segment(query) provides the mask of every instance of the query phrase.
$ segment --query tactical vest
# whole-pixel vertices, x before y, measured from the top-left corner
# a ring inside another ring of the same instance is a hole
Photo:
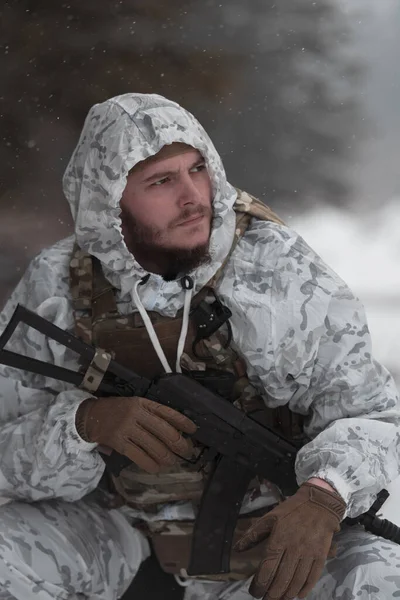
[[[249,414],[257,414],[257,418],[290,440],[297,442],[303,438],[301,417],[293,413],[285,406],[274,409],[268,408],[259,393],[249,381],[244,361],[227,341],[227,332],[224,326],[196,344],[196,326],[192,311],[206,299],[210,302],[216,301],[215,289],[223,273],[225,265],[253,218],[284,224],[270,208],[249,194],[239,190],[234,207],[236,214],[236,229],[233,243],[229,253],[220,269],[192,300],[189,328],[181,363],[182,371],[204,371],[210,368],[231,374],[233,383],[230,392],[230,400],[239,408]],[[123,316],[118,312],[114,289],[104,276],[99,261],[76,247],[70,265],[70,274],[77,335],[89,343],[106,350],[118,361],[143,376],[152,378],[162,373],[163,369],[151,342],[140,314],[136,312]],[[206,466],[200,470],[198,466],[183,462],[165,469],[157,474],[149,474],[133,464],[122,471],[119,477],[111,477],[114,491],[123,501],[131,506],[150,512],[157,512],[161,504],[179,501],[190,501],[195,505],[199,502],[209,470]],[[158,521],[148,526],[152,530],[153,544],[166,571],[181,572],[188,554],[192,523]],[[182,322],[182,309],[174,318],[164,317],[156,312],[148,311],[149,315],[169,364],[174,364]],[[232,557],[233,573],[211,577],[217,579],[235,579],[250,576],[259,560],[258,553],[253,551]],[[249,517],[238,523],[238,531],[249,525]],[[261,483],[256,477],[250,485],[256,492]],[[181,547],[182,552],[176,551],[178,556],[171,556],[171,547]],[[171,545],[171,537],[175,535],[175,543]]]

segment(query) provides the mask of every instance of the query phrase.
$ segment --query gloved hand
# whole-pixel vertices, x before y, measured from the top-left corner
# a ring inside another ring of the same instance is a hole
[[[128,457],[141,468],[150,473],[156,473],[164,466],[170,466],[178,462],[179,457],[191,458],[193,454],[193,445],[191,440],[183,437],[181,433],[193,434],[197,428],[193,422],[184,415],[173,409],[142,397],[102,397],[88,399],[82,402],[77,411],[76,418],[77,431],[84,440],[106,446]]]
[[[235,550],[240,551],[246,550],[267,539],[265,547],[265,557],[261,562],[250,586],[249,593],[255,597],[267,600],[288,600],[297,597],[301,599],[306,597],[320,577],[331,547],[333,534],[340,529],[340,522],[344,517],[346,505],[339,495],[309,483],[304,483],[295,494],[284,501],[256,522],[235,545]]]

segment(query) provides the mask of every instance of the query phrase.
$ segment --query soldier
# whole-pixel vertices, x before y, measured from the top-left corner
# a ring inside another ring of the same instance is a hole
[[[285,499],[275,483],[254,479],[242,503],[230,573],[187,578],[187,545],[176,542],[190,539],[207,472],[193,465],[202,449],[189,440],[197,426],[180,412],[140,397],[96,398],[95,394],[46,377],[0,367],[0,493],[5,503],[0,509],[0,599],[118,599],[123,594],[150,553],[148,537],[161,564],[185,589],[185,600],[324,598],[382,599],[398,596],[400,548],[357,527],[339,526],[346,516],[354,517],[369,509],[380,490],[399,475],[398,447],[400,414],[399,399],[391,375],[372,358],[370,338],[362,306],[346,285],[299,236],[255,198],[230,186],[214,146],[196,119],[177,104],[157,95],[125,94],[92,107],[64,178],[64,189],[75,223],[75,233],[36,256],[0,316],[3,329],[18,302],[108,352],[140,374],[152,377],[165,372],[207,371],[210,367],[233,375],[231,401],[244,412],[264,411],[269,424],[291,439],[304,439],[295,464],[299,491]],[[39,334],[21,329],[10,339],[9,350],[77,370],[76,355]],[[230,312],[230,318],[199,343],[193,312],[200,302],[214,302]],[[100,448],[113,449],[131,458],[132,464],[117,477],[107,475]]]

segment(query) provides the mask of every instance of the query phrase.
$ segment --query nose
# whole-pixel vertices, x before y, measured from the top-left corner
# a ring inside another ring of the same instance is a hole
[[[179,184],[177,198],[180,207],[192,204],[198,204],[201,200],[202,197],[200,191],[197,187],[190,173],[185,173],[181,175]]]

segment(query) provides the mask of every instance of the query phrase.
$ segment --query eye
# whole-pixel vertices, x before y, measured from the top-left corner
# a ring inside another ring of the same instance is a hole
[[[152,183],[151,186],[158,186],[162,185],[168,181],[169,181],[169,177],[165,177]]]
[[[202,164],[197,165],[191,169],[190,170],[191,174],[193,171],[194,173],[203,171],[206,167],[205,163],[200,163]]]

